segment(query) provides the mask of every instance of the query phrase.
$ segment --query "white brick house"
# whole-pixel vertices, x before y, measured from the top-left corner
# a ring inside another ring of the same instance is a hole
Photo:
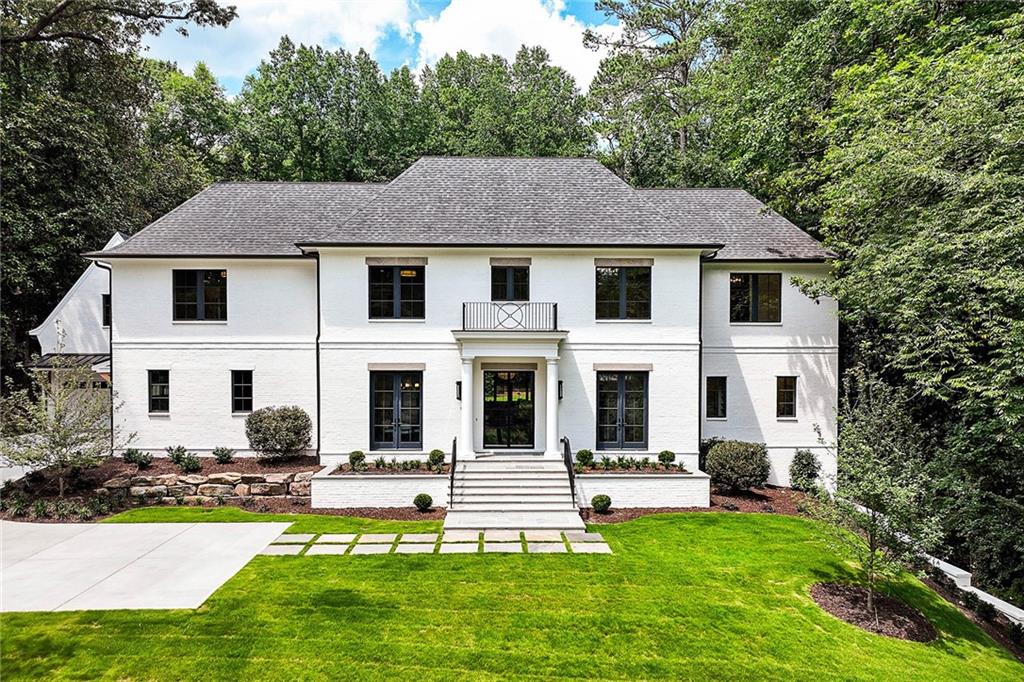
[[[821,451],[814,427],[834,439],[838,345],[835,303],[808,299],[790,282],[792,276],[825,277],[828,253],[810,237],[740,190],[634,190],[595,161],[586,159],[422,158],[389,184],[311,183],[221,183],[211,186],[120,245],[87,255],[112,267],[112,360],[121,407],[115,418],[153,453],[179,443],[202,453],[223,445],[245,452],[244,419],[249,410],[269,405],[298,404],[315,420],[313,448],[326,464],[355,450],[418,458],[435,447],[448,451],[457,437],[460,461],[498,450],[560,456],[560,438],[569,437],[573,448],[646,455],[670,448],[695,470],[700,439],[715,436],[765,442],[770,450],[773,483],[788,484],[788,463],[797,447]]]

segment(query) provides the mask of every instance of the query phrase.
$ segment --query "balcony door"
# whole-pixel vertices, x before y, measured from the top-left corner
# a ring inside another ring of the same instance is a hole
[[[371,372],[371,432],[370,437],[372,450],[395,449],[422,449],[422,372]]]
[[[648,399],[648,372],[598,372],[597,415],[597,449],[647,450]]]
[[[484,422],[483,442],[484,448],[521,448],[525,449],[534,447],[534,372],[529,370],[505,371],[495,371],[485,370],[483,374]]]

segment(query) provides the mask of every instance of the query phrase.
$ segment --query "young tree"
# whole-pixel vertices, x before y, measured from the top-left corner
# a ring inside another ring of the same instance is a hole
[[[80,469],[96,466],[112,454],[112,449],[126,446],[133,439],[133,435],[123,439],[116,425],[112,434],[110,419],[112,389],[95,387],[96,376],[89,366],[73,365],[57,356],[50,370],[37,370],[32,373],[32,385],[22,389],[11,388],[7,396],[3,397],[4,435],[0,442],[0,455],[15,464],[27,465],[35,469],[49,467],[56,469],[60,497],[64,496],[67,481]]]
[[[874,596],[882,583],[897,576],[906,565],[913,562],[937,540],[936,525],[925,504],[928,487],[924,469],[923,434],[910,417],[910,399],[904,390],[891,386],[859,366],[849,371],[845,378],[848,390],[843,397],[839,415],[838,472],[835,495],[821,489],[811,503],[812,515],[821,521],[831,544],[853,556],[857,562],[862,583],[867,589],[868,608],[877,619]]]

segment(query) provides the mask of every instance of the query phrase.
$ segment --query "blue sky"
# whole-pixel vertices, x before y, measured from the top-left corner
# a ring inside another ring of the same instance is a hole
[[[239,17],[226,28],[191,28],[189,37],[182,37],[172,29],[147,40],[148,56],[173,61],[189,72],[197,61],[205,61],[230,95],[239,92],[245,78],[277,43],[281,35],[288,34],[296,43],[317,44],[330,48],[367,49],[387,72],[406,63],[414,69],[434,62],[443,54],[465,49],[473,53],[497,53],[511,58],[521,44],[541,45],[549,51],[553,62],[572,73],[581,89],[586,89],[597,68],[601,55],[582,47],[582,33],[587,27],[611,35],[617,30],[612,21],[595,10],[591,0],[224,0],[237,6]]]

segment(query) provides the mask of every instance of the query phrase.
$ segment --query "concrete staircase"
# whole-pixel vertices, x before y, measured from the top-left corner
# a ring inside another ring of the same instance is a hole
[[[456,467],[452,500],[443,526],[447,529],[583,529],[584,525],[572,497],[567,471],[562,461],[529,454],[485,456],[474,460],[459,461]]]

